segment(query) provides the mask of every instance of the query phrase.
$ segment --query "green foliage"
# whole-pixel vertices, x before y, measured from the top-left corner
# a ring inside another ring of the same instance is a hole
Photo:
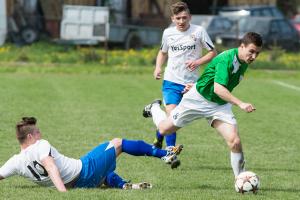
[[[32,46],[17,47],[11,44],[6,44],[0,48],[0,64],[1,62],[0,72],[24,71],[47,72],[80,73],[148,73],[153,70],[157,53],[160,47],[147,48],[139,50],[126,50],[114,49],[106,51],[101,47],[89,46],[67,46],[44,42],[40,42],[30,45]],[[286,52],[278,47],[274,46],[271,50],[263,50],[255,62],[249,68],[256,69],[296,70],[300,70],[300,57],[299,53],[291,52]],[[227,49],[226,48],[218,45],[215,46],[219,53]]]
[[[269,52],[269,60],[267,61],[272,62],[277,61],[280,57],[284,55],[286,51],[279,46],[273,45],[275,46],[272,46]]]
[[[116,189],[74,189],[62,195],[53,188],[40,187],[20,177],[13,177],[0,181],[0,189],[1,199],[128,199],[132,200],[149,199],[188,199],[221,199],[298,199],[300,190],[299,182],[300,156],[299,113],[298,107],[300,95],[299,90],[287,88],[276,84],[274,80],[300,87],[300,71],[271,71],[251,70],[241,84],[233,93],[245,101],[253,103],[257,110],[253,113],[245,113],[236,107],[234,109],[238,123],[246,159],[246,168],[255,172],[261,177],[261,189],[257,195],[239,195],[234,190],[233,183],[234,179],[230,165],[228,148],[221,137],[211,128],[207,124],[206,120],[200,120],[178,131],[178,143],[184,144],[184,149],[180,156],[182,164],[178,169],[173,170],[157,158],[135,157],[123,154],[117,159],[117,173],[131,182],[148,181],[153,184],[153,190],[137,191],[124,191]],[[151,143],[155,134],[155,129],[151,119],[146,119],[141,116],[141,108],[147,103],[161,95],[160,89],[161,81],[154,81],[150,72],[146,74],[82,74],[40,73],[32,69],[35,73],[21,67],[16,73],[0,73],[0,128],[1,141],[0,150],[0,167],[11,156],[20,151],[15,136],[15,123],[23,116],[36,116],[43,138],[47,139],[62,153],[70,157],[79,158],[99,143],[116,137],[132,139],[141,139]]]
[[[26,63],[45,64],[79,64],[92,63],[100,65],[106,65],[112,66],[116,65],[129,66],[150,66],[154,65],[154,61],[156,57],[158,51],[158,47],[146,49],[136,50],[131,49],[129,50],[108,50],[107,52],[102,48],[90,46],[65,46],[52,43],[42,42],[38,42],[40,43],[35,43],[30,46],[18,47],[11,44],[6,44],[2,47],[0,47],[0,62],[7,62],[11,63],[18,62]]]

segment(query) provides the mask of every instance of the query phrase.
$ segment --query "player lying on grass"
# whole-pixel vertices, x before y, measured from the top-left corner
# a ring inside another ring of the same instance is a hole
[[[260,53],[262,45],[262,39],[260,35],[253,32],[248,32],[242,39],[239,47],[225,51],[214,58],[208,65],[201,76],[196,83],[183,97],[180,103],[171,113],[168,118],[166,114],[160,107],[161,101],[157,100],[146,106],[143,111],[143,116],[148,118],[152,116],[154,123],[162,135],[166,135],[178,130],[193,121],[199,118],[206,118],[211,126],[217,130],[227,143],[231,151],[231,164],[235,177],[244,170],[244,159],[241,142],[238,132],[237,123],[234,115],[232,112],[232,105],[235,105],[247,113],[253,112],[255,109],[253,105],[245,102],[232,95],[231,92],[239,83],[242,79],[248,65],[254,61]]]
[[[114,172],[116,165],[116,158],[123,152],[136,156],[148,156],[160,158],[165,162],[171,165],[172,168],[177,167],[181,162],[176,158],[182,149],[182,144],[168,151],[155,148],[143,141],[136,141],[117,138],[101,144],[79,159],[75,159],[67,157],[61,154],[46,140],[42,139],[41,133],[36,124],[37,120],[33,117],[24,117],[16,126],[16,136],[20,144],[21,152],[10,158],[0,169],[0,180],[7,178],[13,175],[19,175],[29,179],[38,184],[44,186],[56,187],[60,191],[65,191],[69,188],[93,188],[98,187],[104,184],[108,187],[126,189],[144,189],[152,187],[150,183],[143,182],[136,184],[132,184],[124,180]]]

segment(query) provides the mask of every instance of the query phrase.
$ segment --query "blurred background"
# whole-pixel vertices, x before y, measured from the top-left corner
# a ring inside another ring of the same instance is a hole
[[[42,40],[50,41],[59,44],[92,45],[103,44],[107,47],[116,46],[126,49],[138,49],[146,46],[159,45],[161,40],[162,30],[171,24],[169,6],[178,1],[172,0],[0,0],[0,45],[9,42],[18,46],[27,45]],[[289,51],[299,51],[300,15],[300,0],[214,0],[208,1],[186,0],[192,15],[192,23],[204,26],[214,43],[227,47],[235,46],[244,33],[248,31],[254,31],[259,32],[263,36],[266,48],[270,48],[276,46]]]

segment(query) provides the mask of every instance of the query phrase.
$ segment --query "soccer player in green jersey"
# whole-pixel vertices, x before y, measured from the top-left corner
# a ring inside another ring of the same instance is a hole
[[[161,101],[157,99],[143,109],[143,117],[152,117],[155,125],[163,136],[176,131],[187,124],[199,118],[206,118],[209,124],[218,131],[228,144],[231,152],[231,164],[235,177],[244,170],[244,159],[241,142],[238,131],[236,119],[231,109],[232,105],[236,105],[242,110],[248,113],[255,111],[255,107],[251,103],[247,103],[243,101],[231,94],[232,90],[237,86],[242,79],[248,65],[254,61],[260,53],[262,46],[262,39],[260,35],[253,32],[249,32],[244,35],[238,48],[234,48],[223,52],[214,58],[208,65],[201,76],[194,85],[183,97],[180,103],[171,113],[168,118],[165,113],[160,107]]]

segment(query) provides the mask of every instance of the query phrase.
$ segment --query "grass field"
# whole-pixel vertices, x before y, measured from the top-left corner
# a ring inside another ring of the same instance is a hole
[[[264,71],[256,71],[252,70],[234,93],[243,100],[255,104],[257,111],[248,115],[237,108],[233,108],[239,123],[240,134],[243,143],[247,169],[252,170],[261,177],[261,189],[257,195],[242,195],[235,193],[233,185],[233,176],[230,165],[228,149],[223,141],[212,128],[208,127],[205,120],[196,121],[179,132],[177,141],[185,146],[180,157],[182,164],[178,169],[172,170],[157,158],[135,157],[123,154],[118,159],[117,173],[134,182],[147,181],[153,183],[153,189],[145,191],[124,191],[116,189],[78,189],[62,194],[53,189],[40,187],[20,177],[14,177],[0,182],[0,199],[157,199],[299,199],[300,193],[300,133],[300,111],[299,107],[300,97],[300,72]],[[152,121],[141,116],[141,110],[145,104],[160,96],[160,82],[152,79],[151,75],[143,74],[101,74],[27,73],[19,72],[15,73],[0,73],[0,166],[12,155],[20,151],[14,133],[15,123],[23,116],[34,116],[38,118],[38,123],[44,138],[48,140],[62,153],[70,157],[78,158],[99,143],[117,137],[132,139],[141,139],[152,143],[155,129]]]

